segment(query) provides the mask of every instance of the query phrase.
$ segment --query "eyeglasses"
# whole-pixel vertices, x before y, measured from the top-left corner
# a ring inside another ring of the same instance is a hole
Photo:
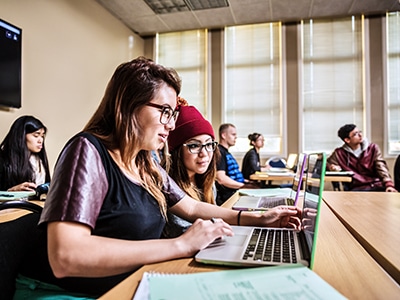
[[[354,137],[358,135],[359,136],[363,135],[362,134],[362,131],[358,131],[354,132],[354,134],[350,137]]]
[[[200,154],[204,147],[205,148],[207,152],[214,152],[218,144],[218,143],[214,141],[212,142],[211,142],[203,144],[197,143],[183,144],[183,146],[187,147],[190,153],[195,154]]]
[[[174,119],[174,122],[177,118],[179,113],[179,106],[174,110],[169,106],[164,106],[153,103],[148,103],[145,105],[156,108],[161,110],[160,121],[161,124],[165,125],[169,123],[172,118]]]

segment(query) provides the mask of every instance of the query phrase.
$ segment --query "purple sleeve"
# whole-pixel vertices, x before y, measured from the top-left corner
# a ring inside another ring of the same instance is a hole
[[[101,208],[108,189],[108,182],[104,167],[99,153],[93,144],[89,142],[86,138],[78,137],[68,144],[63,150],[58,160],[44,207],[39,224],[47,222],[58,221],[69,221],[82,223],[94,228]]]
[[[170,207],[174,205],[182,199],[186,194],[177,184],[166,172],[160,165],[159,167],[160,171],[163,178],[163,184],[164,194],[165,194],[168,207]]]

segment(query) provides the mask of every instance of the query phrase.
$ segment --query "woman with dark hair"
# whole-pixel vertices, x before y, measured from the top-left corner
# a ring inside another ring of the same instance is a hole
[[[169,133],[168,144],[170,152],[169,158],[166,162],[170,162],[168,172],[171,177],[186,194],[196,200],[212,204],[216,204],[216,189],[215,185],[216,175],[216,162],[219,158],[219,153],[215,136],[212,126],[194,106],[188,106],[186,100],[178,97],[178,104],[180,104],[179,115],[175,125],[175,129]],[[165,237],[175,237],[187,230],[191,223],[184,220],[174,215],[168,214],[168,222],[164,231]]]
[[[219,153],[215,139],[214,131],[211,124],[201,114],[194,106],[181,105],[180,108],[179,116],[176,122],[175,130],[170,132],[168,139],[168,144],[170,152],[170,159],[171,163],[170,167],[169,174],[186,194],[199,201],[215,204],[216,190],[215,191],[216,169],[216,162],[219,157]]]
[[[47,129],[42,122],[33,116],[25,115],[15,120],[6,136],[0,145],[0,190],[19,191],[34,191],[38,185],[50,182],[50,175],[47,156],[45,148],[45,137]]]
[[[82,296],[96,298],[125,278],[142,265],[191,256],[207,246],[217,238],[234,233],[228,223],[234,224],[300,228],[299,210],[294,207],[285,206],[270,210],[262,214],[242,213],[195,200],[188,196],[168,175],[152,156],[152,151],[159,149],[166,143],[169,134],[174,128],[179,109],[177,99],[181,86],[177,73],[146,58],[141,57],[118,66],[107,87],[103,98],[98,108],[83,130],[69,140],[59,156],[52,181],[39,224],[47,233],[41,242],[42,246],[31,263],[25,263],[18,278],[15,299],[21,298],[34,299],[41,295],[56,295]],[[194,224],[184,233],[177,238],[161,239],[161,235],[167,220],[167,210]]]
[[[242,171],[244,178],[250,180],[250,175],[254,174],[255,172],[263,170],[260,164],[260,158],[259,153],[261,148],[264,147],[264,138],[262,134],[258,133],[253,133],[248,135],[248,138],[252,147],[245,155],[243,159],[242,166]]]

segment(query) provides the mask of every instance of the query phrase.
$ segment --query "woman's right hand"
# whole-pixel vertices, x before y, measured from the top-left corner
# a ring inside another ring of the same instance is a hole
[[[9,188],[8,191],[35,191],[36,187],[36,184],[32,182],[25,182],[23,183],[22,183],[13,187]]]
[[[214,241],[219,238],[223,238],[225,236],[233,236],[234,234],[232,229],[229,224],[225,222],[219,218],[212,218],[211,220],[207,220],[197,219],[187,231],[178,238],[182,242],[181,246],[188,248],[184,250],[188,257],[195,255],[198,251],[205,248]]]

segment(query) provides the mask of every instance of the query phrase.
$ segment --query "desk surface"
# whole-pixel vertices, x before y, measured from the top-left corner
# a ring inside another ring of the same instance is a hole
[[[321,213],[321,218],[317,243],[314,267],[314,271],[341,293],[350,299],[395,299],[399,297],[400,293],[400,287],[363,248],[323,202]],[[186,273],[214,271],[228,269],[228,267],[206,265],[195,262],[192,258],[186,258],[154,264],[144,266],[122,282],[101,297],[100,300],[117,299],[131,299],[144,272],[152,271],[168,273]],[[233,198],[224,203],[224,206],[230,206],[237,200]]]
[[[383,268],[400,284],[400,237],[399,233],[400,225],[400,193],[370,192],[345,192],[341,193],[335,192],[325,192],[323,196],[324,200],[331,209],[358,241]]]
[[[278,173],[274,174],[274,173],[261,172],[257,172],[254,174],[250,175],[250,179],[252,180],[271,181],[292,181],[295,173],[287,172],[287,174],[283,173]],[[328,176],[325,176],[325,182],[349,182],[353,181],[351,176],[341,175],[332,175],[332,174]]]
[[[17,209],[9,208],[11,209],[0,210],[0,222],[5,222],[17,219],[18,218],[29,213],[31,213],[30,211],[22,209]],[[28,201],[34,203],[43,207],[45,202],[43,201],[38,200],[34,200],[32,201]]]

